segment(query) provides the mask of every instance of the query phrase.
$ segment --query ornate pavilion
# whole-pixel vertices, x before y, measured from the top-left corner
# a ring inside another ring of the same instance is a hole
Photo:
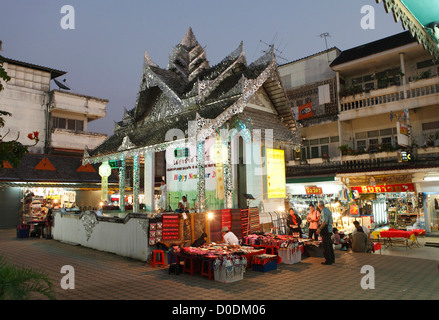
[[[216,168],[213,198],[225,198],[215,209],[236,208],[247,200],[241,200],[244,194],[254,193],[262,200],[266,199],[266,179],[254,181],[254,175],[248,171],[250,167],[258,166],[264,168],[263,164],[243,163],[243,159],[251,153],[265,155],[265,147],[285,150],[286,159],[291,158],[292,148],[300,144],[300,135],[277,70],[276,59],[273,48],[248,66],[242,44],[219,63],[211,67],[206,57],[206,53],[189,28],[183,39],[173,50],[167,68],[160,68],[145,51],[142,79],[135,107],[125,113],[123,119],[115,124],[114,134],[94,150],[84,150],[83,164],[101,164],[102,170],[111,162],[117,166],[119,176],[120,210],[125,211],[125,195],[127,167],[132,168],[133,212],[139,212],[139,197],[142,172],[145,207],[147,211],[154,211],[154,192],[157,163],[155,153],[164,153],[173,157],[182,149],[187,164],[189,158],[193,160],[192,167],[195,171],[195,207],[202,212],[210,202],[206,202],[206,183],[209,169]],[[208,139],[213,139],[220,144],[221,161],[211,159],[206,149]],[[168,193],[173,192],[169,180],[174,177],[176,168],[170,169],[175,161],[174,157],[173,162],[166,159]],[[247,169],[246,175],[239,174]]]

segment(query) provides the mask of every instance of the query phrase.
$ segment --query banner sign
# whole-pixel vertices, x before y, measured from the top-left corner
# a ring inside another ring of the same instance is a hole
[[[311,186],[307,186],[309,187],[305,187],[306,194],[323,194],[322,188],[321,187]]]
[[[414,184],[410,183],[408,184],[384,185],[368,186],[351,187],[352,191],[356,190],[360,193],[377,193],[408,192],[415,192],[415,188]]]
[[[312,106],[312,102],[311,102],[304,105],[298,107],[299,116],[299,120],[300,120],[312,117],[313,115]]]
[[[286,198],[286,186],[285,163],[284,150],[279,150],[266,148],[267,174],[267,188],[268,198]]]

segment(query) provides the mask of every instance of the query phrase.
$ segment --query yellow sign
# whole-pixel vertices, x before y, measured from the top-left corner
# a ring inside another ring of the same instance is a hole
[[[266,148],[267,174],[267,186],[268,198],[286,198],[286,184],[285,167],[285,163],[284,150],[270,149]]]

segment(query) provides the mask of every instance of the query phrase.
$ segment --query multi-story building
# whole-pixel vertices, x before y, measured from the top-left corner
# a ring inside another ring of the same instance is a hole
[[[3,192],[0,192],[0,227],[14,227],[20,221],[24,195],[32,191],[40,205],[45,199],[56,200],[69,207],[74,203],[83,206],[98,206],[100,201],[99,191],[101,178],[98,173],[98,168],[81,166],[81,157],[85,148],[94,148],[104,141],[108,135],[87,131],[88,123],[94,120],[105,117],[108,100],[69,92],[65,90],[51,89],[51,81],[66,74],[64,71],[6,58],[1,56],[3,67],[11,80],[3,83],[5,89],[0,92],[0,110],[9,112],[12,116],[4,117],[5,127],[0,129],[0,135],[4,141],[16,140],[25,145],[30,145],[28,154],[25,154],[18,168],[14,168],[5,161],[0,171],[0,186]],[[39,142],[35,145],[26,135],[34,132],[39,132]],[[84,190],[96,190],[90,192]]]
[[[342,183],[342,189],[346,191],[337,195],[352,200],[356,198],[361,213],[374,212],[376,224],[389,223],[397,227],[412,226],[416,221],[429,232],[438,231],[438,201],[439,183],[431,180],[439,179],[439,112],[439,71],[438,64],[408,31],[385,38],[344,51],[329,65],[335,74],[338,111],[337,120],[330,123],[324,130],[320,130],[321,126],[313,125],[301,132],[304,141],[309,140],[310,154],[306,153],[307,163],[291,163],[287,170],[287,177],[299,179],[332,180],[336,183]],[[319,154],[314,132],[321,133],[320,139],[335,137],[339,139],[327,157],[322,157],[321,144]],[[312,134],[313,142],[307,137]],[[303,148],[309,148],[306,141]]]

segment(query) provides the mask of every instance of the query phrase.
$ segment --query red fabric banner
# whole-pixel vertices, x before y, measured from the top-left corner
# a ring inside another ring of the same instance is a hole
[[[299,119],[300,120],[312,117],[313,115],[312,106],[312,102],[311,102],[304,105],[298,107]]]

